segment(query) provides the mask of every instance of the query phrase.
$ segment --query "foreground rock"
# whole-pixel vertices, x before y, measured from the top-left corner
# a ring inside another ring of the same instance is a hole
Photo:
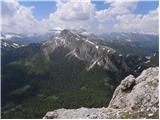
[[[45,119],[49,118],[50,119],[56,118],[75,119],[82,118],[80,119],[90,118],[94,119],[99,118],[97,119],[122,118],[159,118],[159,105],[158,107],[159,101],[159,74],[158,67],[154,67],[156,68],[150,68],[146,70],[143,71],[139,77],[135,78],[133,77],[135,76],[130,75],[123,80],[122,80],[120,85],[119,85],[115,91],[108,107],[106,108],[82,108],[84,107],[77,109],[60,109],[50,112],[47,113],[44,117]]]

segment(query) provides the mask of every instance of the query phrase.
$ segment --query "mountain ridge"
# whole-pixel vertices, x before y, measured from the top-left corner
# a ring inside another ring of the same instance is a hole
[[[3,118],[21,118],[23,115],[23,118],[41,118],[47,111],[60,108],[78,108],[82,106],[89,107],[102,107],[108,105],[111,98],[113,92],[120,80],[130,74],[137,76],[145,69],[149,67],[153,67],[158,66],[159,61],[158,56],[159,54],[149,49],[149,54],[146,55],[139,53],[139,47],[134,48],[136,54],[130,53],[125,54],[117,49],[115,49],[114,45],[105,44],[105,42],[92,39],[88,36],[80,35],[79,32],[66,30],[55,36],[53,35],[47,42],[39,43],[35,43],[16,48],[12,47],[10,48],[4,47],[2,51],[2,114]],[[130,46],[128,47],[124,49],[129,50]],[[38,108],[41,111],[37,111]],[[139,43],[137,44],[144,45]]]
[[[115,72],[119,73],[121,68],[122,72],[128,72],[133,71],[134,64],[137,64],[143,61],[145,62],[148,60],[144,57],[140,57],[137,55],[127,55],[120,53],[116,50],[112,48],[102,44],[102,45],[97,43],[97,41],[94,41],[88,37],[82,35],[77,32],[68,30],[64,30],[57,36],[52,38],[47,42],[43,44],[44,46],[44,52],[46,56],[54,51],[54,49],[59,48],[57,47],[62,47],[70,49],[70,52],[65,56],[70,57],[72,57],[73,56],[80,60],[83,60],[88,62],[88,66],[86,69],[90,70],[91,69],[96,65],[100,66],[109,71]]]

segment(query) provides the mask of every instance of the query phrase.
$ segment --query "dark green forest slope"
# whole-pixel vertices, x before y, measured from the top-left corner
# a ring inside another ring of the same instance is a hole
[[[106,71],[98,66],[94,67],[90,72],[86,70],[86,61],[81,61],[74,57],[66,57],[67,52],[68,54],[68,49],[63,48],[59,48],[49,55],[50,60],[46,59],[46,58],[41,50],[41,46],[36,44],[35,46],[34,44],[29,46],[31,48],[25,48],[13,49],[5,51],[2,50],[2,118],[40,118],[48,111],[60,108],[77,108],[82,106],[87,107],[96,107],[107,106],[114,90],[118,83],[117,79],[113,73],[106,72]]]

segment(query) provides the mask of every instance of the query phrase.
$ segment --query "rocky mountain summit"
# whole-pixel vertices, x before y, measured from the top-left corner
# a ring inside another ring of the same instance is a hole
[[[64,108],[48,112],[46,114],[43,118],[45,119],[50,118],[50,119],[59,118],[71,119],[74,118],[82,118],[80,119],[87,118],[99,119],[122,118],[159,118],[159,105],[158,107],[159,101],[158,97],[159,93],[159,68],[157,67],[153,67],[145,70],[137,77],[136,78],[132,75],[127,76],[116,89],[110,102],[109,106],[106,108],[82,108],[84,107],[77,109],[64,109]]]
[[[24,45],[22,44],[14,43],[14,42],[7,39],[0,39],[1,44],[1,48],[4,49],[13,48],[17,48],[24,47]]]
[[[100,66],[104,66],[106,69],[114,71],[118,71],[118,70],[115,65],[111,62],[111,58],[115,52],[115,50],[111,48],[106,46],[98,45],[93,41],[92,41],[87,37],[80,34],[74,31],[67,30],[63,30],[59,35],[60,36],[54,37],[49,41],[44,44],[44,51],[46,55],[50,54],[52,52],[57,48],[59,47],[63,47],[69,49],[70,52],[65,56],[68,57],[73,57],[73,56],[80,60],[86,61],[89,63],[87,69],[89,70],[95,66],[96,64]],[[105,55],[105,60],[104,58]]]
[[[82,61],[86,61],[87,63],[86,69],[89,71],[90,70],[96,66],[99,66],[103,68],[108,71],[120,74],[127,74],[135,72],[140,73],[140,67],[144,66],[144,62],[148,61],[148,59],[141,55],[136,55],[126,54],[128,55],[123,54],[109,46],[101,44],[100,41],[96,41],[91,39],[90,38],[79,33],[75,31],[68,30],[64,30],[60,32],[60,34],[55,37],[52,37],[50,40],[43,44],[43,53],[45,54],[46,58],[50,59],[48,56],[53,53],[56,49],[60,48],[64,48],[68,49],[69,52],[66,55],[66,57],[70,58],[74,57]]]

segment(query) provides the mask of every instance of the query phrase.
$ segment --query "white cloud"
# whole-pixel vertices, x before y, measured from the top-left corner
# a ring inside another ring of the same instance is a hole
[[[88,22],[93,20],[95,12],[95,5],[89,2],[90,1],[82,2],[74,2],[71,1],[67,2],[58,2],[57,5],[57,10],[53,13],[50,14],[49,19],[46,20],[46,23],[50,24],[51,23],[53,24],[50,26],[55,27],[53,26],[57,27],[61,26],[61,28],[77,29],[82,27],[86,27],[87,29],[88,23]]]
[[[12,15],[16,14],[16,10],[18,6],[19,7],[18,3],[16,1],[12,1],[12,0],[11,1],[7,0],[6,1],[2,0],[1,2],[1,6],[2,14],[1,13],[2,17],[10,16],[14,16]]]
[[[40,29],[37,27],[41,27],[38,25],[39,23],[38,19],[37,21],[36,19],[32,14],[32,9],[34,9],[34,7],[25,7],[21,5],[15,0],[3,0],[1,1],[2,5],[2,18],[1,20],[2,32],[10,32],[21,33],[25,33],[40,32]]]
[[[114,29],[117,31],[130,32],[134,32],[151,33],[157,33],[158,35],[158,30],[159,18],[159,14],[158,12],[159,8],[155,9],[157,10],[153,10],[148,13],[149,14],[143,15],[136,15],[131,13],[129,14],[124,15],[120,15],[116,17],[116,24],[114,25]]]
[[[150,11],[148,14],[144,15],[137,15],[132,12],[136,9],[137,3],[139,1],[133,1],[129,2],[125,0],[107,0],[106,3],[111,5],[107,8],[103,10],[96,10],[96,6],[89,0],[87,0],[83,1],[79,0],[75,2],[75,0],[65,1],[63,1],[57,0],[56,8],[57,7],[55,12],[51,13],[47,19],[39,20],[36,19],[33,15],[32,10],[37,8],[31,7],[26,7],[21,5],[15,0],[2,0],[2,19],[0,23],[2,23],[3,32],[29,33],[37,32],[37,33],[41,32],[45,32],[51,29],[61,28],[64,29],[80,29],[82,28],[92,32],[122,32],[120,31],[129,32],[135,32],[154,33],[158,33],[158,28],[157,30],[158,22],[158,8],[155,10]]]
[[[51,29],[55,29],[59,27],[62,29],[85,29],[91,31],[93,31],[93,27],[94,28],[98,27],[98,22],[96,18],[95,19],[95,14],[96,8],[95,10],[95,5],[93,4],[88,0],[84,1],[86,2],[82,1],[78,2],[72,1],[64,2],[58,1],[56,7],[57,5],[57,8],[55,12],[50,14],[48,19],[44,19],[43,22],[43,24],[44,28]]]
[[[132,2],[134,1],[130,2],[126,2],[125,0],[107,0],[106,2],[110,4],[110,7],[106,9],[98,11],[96,11],[96,17],[99,21],[106,22],[108,20],[114,19],[112,18],[117,15],[125,14],[129,13],[135,9],[137,5],[137,2]]]
[[[94,5],[90,4],[92,3],[86,2],[88,3],[80,2],[68,2],[61,5],[61,6],[57,8],[57,10],[54,14],[57,18],[58,16],[60,20],[67,21],[79,21],[88,20],[90,17],[92,13],[93,15],[94,9]]]
[[[132,12],[136,9],[138,1],[139,0],[133,0],[129,1],[123,0],[107,0],[106,2],[110,4],[109,8],[103,10],[97,11],[96,12],[96,17],[99,21],[99,23],[101,23],[98,28],[100,31],[115,32],[131,32],[150,33],[158,34],[159,14],[158,12],[159,8],[155,9],[157,10],[152,10],[148,12],[148,14],[143,15],[139,14],[135,14]]]

